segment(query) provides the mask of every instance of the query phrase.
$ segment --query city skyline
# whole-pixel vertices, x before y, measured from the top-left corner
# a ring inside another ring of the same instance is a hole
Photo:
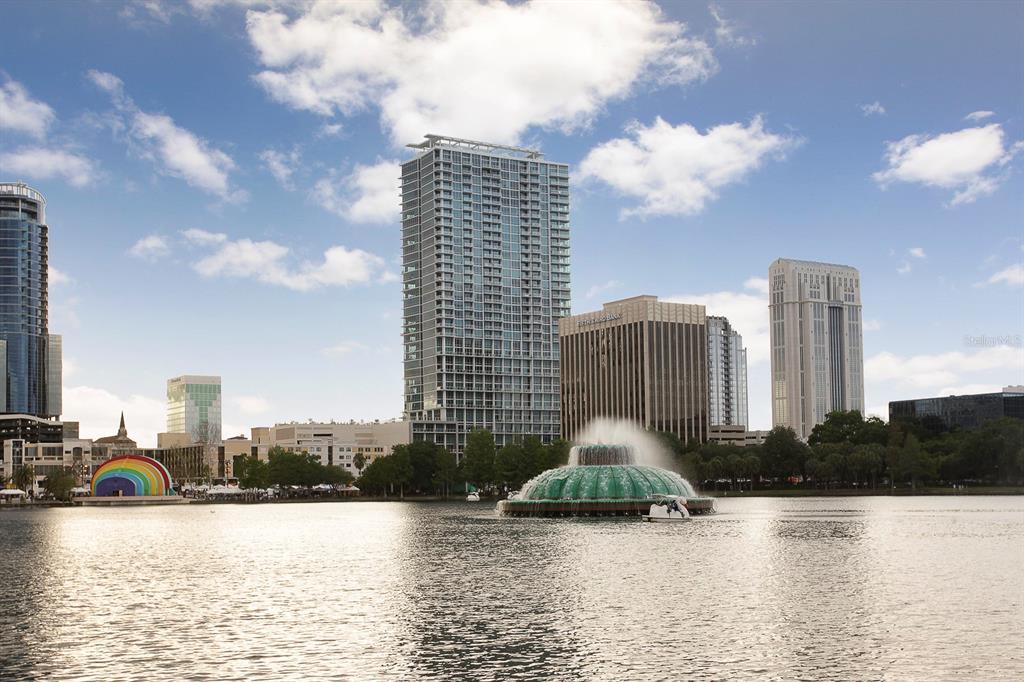
[[[767,265],[777,257],[849,263],[864,277],[865,412],[882,416],[890,399],[991,391],[1023,382],[1021,355],[1020,143],[1023,107],[1013,95],[1021,7],[992,5],[902,6],[882,29],[869,8],[801,5],[802,29],[787,27],[790,8],[723,3],[713,12],[701,6],[602,5],[594,14],[631,22],[646,52],[601,34],[599,25],[580,20],[561,47],[539,41],[531,58],[555,64],[607,42],[609,62],[593,59],[587,70],[553,69],[549,81],[523,86],[517,65],[463,64],[459,68],[490,76],[494,91],[457,92],[424,76],[471,34],[497,41],[534,15],[556,20],[557,6],[448,8],[438,26],[424,35],[410,14],[315,15],[294,4],[278,12],[259,2],[248,15],[235,7],[198,3],[84,7],[37,7],[5,6],[5,15],[37,28],[0,46],[3,128],[0,139],[0,180],[24,179],[47,196],[51,238],[51,327],[64,335],[64,414],[92,438],[108,434],[121,409],[146,446],[164,426],[163,381],[183,370],[224,376],[224,437],[247,431],[250,425],[296,419],[385,419],[402,413],[398,163],[412,157],[402,147],[432,133],[534,146],[573,169],[572,313],[593,309],[603,301],[648,293],[673,301],[707,305],[707,314],[727,316],[748,347],[750,428],[770,428]],[[300,31],[316,28],[333,37],[350,30],[373,41],[379,60],[338,56],[319,44],[299,50]],[[976,47],[969,55],[950,48],[932,28],[954,22]],[[501,90],[524,102],[479,121],[472,112]],[[852,31],[887,49],[862,54],[846,35]],[[387,32],[384,15],[397,20],[413,40]],[[798,40],[802,30],[820,37],[816,52]]]

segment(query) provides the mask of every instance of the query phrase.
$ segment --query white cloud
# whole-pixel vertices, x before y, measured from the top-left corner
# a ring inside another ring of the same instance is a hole
[[[355,222],[366,223],[389,223],[398,221],[400,205],[400,163],[394,160],[378,160],[374,165],[356,165],[352,173],[342,178],[326,177],[316,182],[311,193],[312,198],[324,209]]]
[[[886,110],[880,102],[876,101],[869,104],[863,104],[859,106],[864,116],[880,116],[886,114]]]
[[[993,274],[984,284],[997,284],[1002,283],[1012,287],[1024,286],[1024,265],[1019,263],[1010,266]]]
[[[965,120],[971,121],[973,122],[980,121],[995,115],[995,112],[983,110],[979,110],[971,113],[965,116]]]
[[[367,346],[359,342],[351,341],[346,341],[321,349],[322,354],[329,356],[336,356],[347,355],[355,351],[367,350]]]
[[[912,264],[908,261],[904,260],[897,269],[897,273],[901,275],[909,274],[912,270]]]
[[[181,234],[189,243],[199,245],[212,245],[224,243],[228,238],[226,234],[220,233],[214,233],[204,230],[196,228],[190,228],[183,231]]]
[[[926,259],[926,254],[923,247],[914,247],[907,250],[909,255],[915,258],[922,259]]]
[[[371,108],[379,109],[382,123],[396,146],[418,140],[426,133],[443,133],[503,143],[516,142],[530,126],[569,131],[584,127],[612,101],[626,97],[640,82],[660,86],[681,85],[709,78],[718,68],[711,48],[702,40],[685,37],[686,25],[665,18],[654,2],[590,3],[584,12],[574,3],[526,2],[510,4],[504,2],[358,3],[317,2],[294,18],[279,10],[248,12],[248,35],[265,69],[254,77],[271,97],[291,107],[329,115],[352,115]]]
[[[344,129],[343,125],[339,123],[323,123],[320,127],[317,133],[318,137],[340,137]]]
[[[71,277],[62,271],[51,265],[48,265],[48,284],[51,286],[58,286],[69,283],[73,281]]]
[[[301,160],[301,154],[297,148],[286,154],[272,149],[268,149],[260,153],[259,157],[263,162],[265,167],[275,178],[284,189],[291,191],[295,189],[292,178]]]
[[[767,279],[752,276],[744,282],[744,288],[748,291],[724,291],[702,294],[682,294],[670,296],[666,300],[673,302],[696,304],[705,306],[707,315],[722,316],[727,317],[732,326],[743,338],[744,345],[747,349],[749,366],[757,365],[769,359],[770,338],[767,287]],[[753,290],[756,294],[746,293]]]
[[[1024,349],[1003,345],[983,349],[970,354],[957,351],[930,355],[926,354],[906,357],[887,352],[879,353],[865,360],[865,380],[872,382],[889,382],[917,388],[933,388],[961,383],[969,375],[992,370],[1021,372],[1024,367]]]
[[[863,326],[863,331],[867,332],[872,331],[879,331],[882,327],[881,322],[875,319],[869,319],[864,321]]]
[[[0,168],[5,174],[15,176],[41,180],[48,180],[61,177],[74,187],[85,187],[94,181],[96,174],[92,160],[70,151],[62,149],[42,147],[22,147],[17,150],[0,154]]]
[[[157,234],[152,234],[139,239],[128,251],[129,254],[135,257],[150,261],[154,261],[167,255],[170,251],[170,247],[166,238]]]
[[[626,128],[630,137],[613,139],[592,149],[580,164],[579,179],[599,179],[627,196],[640,199],[640,206],[623,210],[619,217],[696,214],[703,210],[708,202],[717,198],[720,189],[742,180],[768,158],[782,158],[785,152],[797,144],[798,140],[766,131],[761,117],[756,117],[747,125],[736,123],[718,125],[702,133],[689,124],[672,125],[658,117],[650,127],[635,123]]]
[[[268,412],[271,408],[270,402],[261,396],[253,395],[243,395],[241,396],[236,396],[233,401],[238,410],[245,414],[262,414]]]
[[[969,128],[932,137],[925,135],[910,135],[898,141],[887,143],[886,160],[889,167],[873,174],[872,178],[884,189],[894,182],[920,183],[927,186],[955,190],[950,205],[970,203],[995,191],[1006,177],[1005,167],[1024,146],[1021,142],[1006,146],[1003,128],[994,123],[981,127]]]
[[[294,265],[288,263],[290,248],[271,241],[255,241],[248,239],[231,240],[216,234],[216,239],[210,237],[205,241],[192,241],[202,245],[217,245],[217,251],[194,262],[193,267],[203,277],[251,278],[261,282],[303,292],[330,286],[346,286],[392,280],[393,274],[386,271],[384,259],[360,249],[351,249],[341,246],[333,246],[325,251],[321,263],[304,262]]]
[[[604,292],[620,287],[622,283],[620,281],[612,279],[603,283],[592,285],[587,291],[585,295],[586,299],[591,299]]]
[[[221,150],[214,148],[204,139],[177,125],[171,117],[164,114],[144,112],[138,108],[124,90],[123,82],[113,74],[91,70],[86,74],[92,82],[110,94],[116,110],[124,118],[122,122],[131,142],[137,145],[141,156],[154,162],[163,173],[183,180],[191,186],[230,202],[244,201],[248,196],[244,191],[233,188],[230,179],[230,173],[236,168],[233,159]]]
[[[134,394],[124,398],[102,388],[86,386],[63,386],[63,410],[65,419],[80,421],[80,435],[89,438],[97,438],[117,433],[120,416],[123,410],[129,435],[142,447],[156,447],[156,434],[166,430],[166,414],[165,401],[148,396]]]
[[[0,129],[14,131],[27,134],[38,139],[43,139],[46,135],[47,130],[57,117],[52,108],[44,102],[32,98],[25,87],[19,82],[8,79],[0,87]]]
[[[972,383],[970,384],[944,387],[935,392],[935,396],[965,395],[991,393],[1001,392],[1003,386],[997,383]]]
[[[715,31],[716,43],[723,46],[750,47],[757,43],[755,40],[749,37],[741,35],[738,33],[734,22],[725,18],[720,7],[714,4],[710,4],[708,9],[716,23]]]

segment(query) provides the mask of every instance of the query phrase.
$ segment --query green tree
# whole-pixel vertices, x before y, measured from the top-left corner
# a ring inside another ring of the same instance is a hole
[[[389,457],[391,461],[391,486],[392,492],[397,485],[400,499],[404,499],[405,489],[409,486],[413,479],[414,471],[411,456],[409,450],[404,446],[399,445],[394,447],[392,453]]]
[[[864,420],[861,413],[857,410],[845,411],[839,410],[828,413],[824,421],[814,426],[807,443],[811,446],[827,443],[853,443],[864,425]]]
[[[571,448],[571,444],[567,441],[562,439],[555,439],[546,446],[546,464],[545,469],[555,468],[567,465]]]
[[[434,466],[433,483],[435,490],[441,491],[444,496],[448,497],[452,486],[457,482],[458,474],[457,462],[455,456],[445,448],[439,447],[434,454]]]
[[[20,489],[26,492],[32,488],[35,480],[35,474],[33,466],[29,464],[24,464],[14,469],[11,479],[16,488]]]
[[[493,437],[490,431],[484,429],[471,431],[467,436],[467,440],[462,459],[462,472],[464,477],[468,482],[481,489],[495,482],[495,445]]]
[[[262,461],[255,455],[251,455],[235,459],[235,473],[240,485],[243,489],[261,489],[269,487],[270,483],[269,476],[269,468],[267,462]]]
[[[362,492],[375,495],[387,495],[393,485],[394,471],[392,455],[376,458],[364,467],[356,484]]]
[[[804,463],[808,455],[808,447],[799,439],[794,430],[788,427],[779,426],[772,429],[768,434],[761,448],[762,460],[762,471],[774,479],[783,480],[803,473]]]
[[[72,489],[76,484],[75,475],[68,469],[56,469],[48,474],[42,482],[42,487],[56,499],[66,501],[70,499]]]
[[[523,461],[525,457],[522,445],[518,443],[510,443],[498,450],[494,463],[494,478],[497,483],[515,489],[520,488],[525,479],[522,478],[524,466]]]
[[[743,456],[744,471],[750,482],[749,486],[751,491],[753,491],[755,482],[759,476],[761,468],[761,458],[755,453],[750,453]]]
[[[365,455],[361,452],[357,452],[353,457],[353,465],[356,469],[359,475],[361,475],[364,467],[366,466],[366,460]]]

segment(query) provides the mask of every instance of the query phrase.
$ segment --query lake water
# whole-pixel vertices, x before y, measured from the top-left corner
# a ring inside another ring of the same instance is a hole
[[[35,510],[0,512],[0,679],[85,680],[469,679],[690,680],[716,679],[899,680],[1024,680],[1024,497],[861,498],[720,499],[719,514],[682,525],[640,523],[636,520],[508,519],[495,517],[490,504],[342,503]]]

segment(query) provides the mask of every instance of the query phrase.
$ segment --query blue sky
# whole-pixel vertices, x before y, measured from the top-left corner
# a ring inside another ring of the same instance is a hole
[[[164,380],[182,372],[223,375],[225,435],[278,420],[397,418],[402,408],[396,163],[411,154],[404,146],[426,132],[534,145],[573,168],[572,275],[574,313],[599,308],[603,301],[644,293],[709,305],[709,313],[728,315],[748,342],[752,427],[769,428],[766,272],[777,256],[852,264],[862,272],[868,411],[882,414],[889,399],[994,389],[1024,382],[1022,228],[1024,6],[1019,3],[630,3],[518,3],[409,5],[197,0],[177,4],[152,0],[133,4],[7,2],[4,20],[17,27],[0,45],[0,177],[28,181],[47,195],[51,242],[51,330],[65,336],[65,419],[81,418],[84,435],[113,433],[122,408],[133,436],[148,446],[164,426]]]

